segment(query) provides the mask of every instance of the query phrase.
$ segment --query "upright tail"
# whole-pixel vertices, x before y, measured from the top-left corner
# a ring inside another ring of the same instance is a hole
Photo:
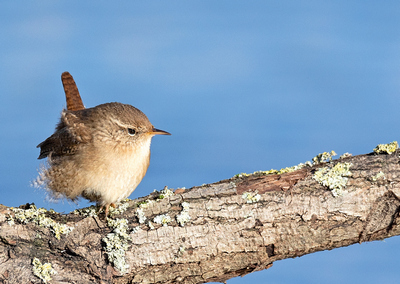
[[[62,73],[61,78],[63,85],[66,97],[67,106],[67,110],[74,111],[85,109],[82,100],[75,82],[72,76],[69,72],[66,72]]]

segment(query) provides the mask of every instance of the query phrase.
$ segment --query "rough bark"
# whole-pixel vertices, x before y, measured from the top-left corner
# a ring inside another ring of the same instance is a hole
[[[152,221],[158,215],[168,213],[172,220],[167,227],[153,223],[155,228],[151,229],[147,222],[140,224],[135,212],[140,201],[157,198],[155,194],[136,200],[129,201],[129,210],[112,218],[127,218],[130,229],[141,227],[129,233],[132,240],[124,258],[130,267],[125,274],[120,274],[108,260],[102,239],[112,231],[104,221],[102,216],[87,217],[70,214],[46,213],[55,220],[74,227],[73,231],[57,240],[49,229],[31,223],[8,225],[7,220],[13,213],[8,207],[0,207],[0,280],[6,283],[41,283],[40,279],[32,274],[32,260],[35,256],[43,262],[50,262],[58,274],[53,275],[50,283],[201,283],[215,281],[224,281],[233,277],[269,268],[274,261],[299,256],[317,251],[328,250],[356,243],[382,239],[400,234],[399,218],[400,200],[400,178],[399,151],[392,154],[370,154],[351,157],[300,169],[294,172],[278,175],[253,175],[225,180],[216,183],[185,189],[177,189],[174,195],[158,200],[143,210],[147,219]],[[328,188],[318,183],[312,176],[319,167],[331,167],[338,162],[352,162],[351,173],[343,196],[334,197]],[[191,218],[183,227],[176,222],[176,216],[182,212],[182,205],[184,201],[189,203],[189,214]],[[243,192],[256,192],[260,195],[260,200],[248,204],[243,197]],[[384,176],[376,176],[383,171]]]

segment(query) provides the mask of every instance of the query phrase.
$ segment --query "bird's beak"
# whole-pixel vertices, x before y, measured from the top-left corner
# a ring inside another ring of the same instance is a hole
[[[150,134],[155,135],[171,135],[170,133],[159,129],[157,129],[153,127],[153,128],[150,132]]]

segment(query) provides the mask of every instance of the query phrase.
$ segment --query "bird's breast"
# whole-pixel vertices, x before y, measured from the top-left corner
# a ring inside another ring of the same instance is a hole
[[[128,197],[135,189],[141,181],[146,173],[149,164],[150,156],[150,148],[151,138],[140,141],[134,145],[120,145],[114,146],[101,144],[95,152],[89,154],[86,160],[90,162],[83,167],[86,173],[87,178],[87,188],[86,192],[94,194],[99,197],[99,202],[105,204],[114,203]]]

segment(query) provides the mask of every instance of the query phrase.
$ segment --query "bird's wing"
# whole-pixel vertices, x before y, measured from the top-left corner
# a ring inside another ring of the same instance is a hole
[[[55,133],[48,138],[37,146],[41,148],[39,157],[37,158],[40,159],[45,158],[49,156],[53,157],[57,157],[75,154],[80,144],[89,142],[92,137],[90,132],[88,128],[82,121],[79,115],[80,111],[76,112],[72,112],[65,110],[62,113],[61,119],[56,129]],[[86,111],[86,109],[82,111]]]

